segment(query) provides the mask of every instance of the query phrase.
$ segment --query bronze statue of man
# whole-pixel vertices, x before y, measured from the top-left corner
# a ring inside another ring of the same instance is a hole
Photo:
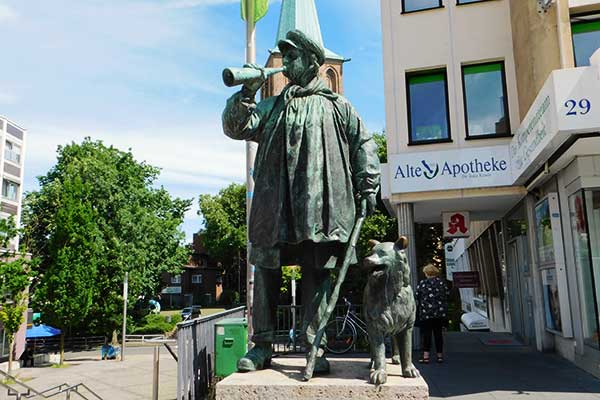
[[[256,103],[255,94],[264,83],[265,75],[244,84],[243,88],[228,100],[223,116],[223,128],[226,135],[234,139],[249,140],[259,143],[254,169],[255,188],[249,221],[250,261],[256,268],[254,286],[253,341],[256,345],[238,363],[238,370],[242,372],[265,368],[270,365],[276,320],[282,265],[300,265],[302,269],[302,300],[304,307],[303,329],[307,342],[311,345],[327,303],[332,284],[331,270],[341,265],[345,247],[354,225],[358,201],[366,198],[370,212],[375,207],[380,175],[376,145],[354,109],[346,99],[332,92],[318,76],[320,66],[325,62],[324,48],[300,31],[294,30],[278,43],[286,69],[284,74],[290,81],[281,94]],[[329,364],[320,350],[315,367],[315,373],[329,372]]]

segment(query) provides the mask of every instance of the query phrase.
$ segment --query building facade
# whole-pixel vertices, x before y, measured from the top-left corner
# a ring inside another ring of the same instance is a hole
[[[18,227],[20,223],[22,199],[22,191],[24,172],[24,160],[27,131],[8,119],[0,116],[0,165],[2,166],[0,174],[2,181],[2,190],[0,200],[0,218],[14,218]],[[19,239],[17,236],[11,243],[15,250],[18,249]]]
[[[0,115],[0,175],[2,183],[2,189],[0,199],[0,218],[14,218],[16,225],[20,225],[22,198],[22,188],[24,169],[24,160],[27,131],[15,123]],[[17,360],[23,351],[25,346],[26,323],[22,327],[16,335],[15,344],[15,359]],[[0,362],[7,360],[9,353],[9,344],[5,333],[0,323]],[[11,241],[10,246],[12,250],[18,250],[19,242],[19,238],[17,237]]]
[[[384,167],[382,189],[390,208],[399,218],[399,234],[414,235],[414,223],[442,223],[444,213],[469,217],[468,232],[450,245],[451,268],[454,272],[475,271],[479,277],[479,287],[463,290],[463,310],[482,313],[489,321],[490,330],[512,332],[523,342],[544,351],[555,351],[600,377],[599,327],[600,271],[600,241],[596,241],[596,208],[600,208],[600,93],[600,19],[600,1],[584,0],[541,2],[534,0],[381,0],[388,149],[388,164]],[[452,220],[443,229],[454,234],[458,220]],[[409,254],[415,263],[414,245]]]
[[[164,273],[161,278],[163,288],[161,292],[161,307],[176,308],[187,307],[193,305],[211,306],[219,301],[223,290],[223,269],[210,259],[202,243],[202,235],[198,233],[193,235],[192,252],[187,265],[183,266],[182,274],[174,274]]]

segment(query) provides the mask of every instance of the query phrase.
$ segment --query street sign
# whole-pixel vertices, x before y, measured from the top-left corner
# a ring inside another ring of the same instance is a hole
[[[453,277],[454,287],[459,288],[476,288],[480,287],[479,272],[475,271],[469,271],[467,272],[454,272]]]
[[[443,213],[443,221],[444,237],[451,238],[465,238],[470,236],[470,216],[468,211],[462,211],[458,212],[447,212]]]
[[[446,280],[451,281],[453,280],[453,273],[455,272],[457,265],[455,258],[455,255],[453,254],[454,248],[453,244],[446,244],[445,247],[445,252],[446,274]]]

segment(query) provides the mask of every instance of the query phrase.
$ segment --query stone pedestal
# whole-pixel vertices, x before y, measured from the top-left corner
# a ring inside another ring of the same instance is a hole
[[[287,358],[273,358],[272,369],[243,374],[237,373],[226,378],[216,385],[216,400],[273,400],[346,399],[392,399],[425,400],[429,398],[427,385],[423,378],[410,379],[402,377],[400,367],[391,363],[387,365],[388,379],[385,385],[376,386],[368,383],[369,367],[369,360],[365,358],[329,358],[331,365],[331,373],[327,375],[317,376],[307,382],[302,381],[302,376],[306,362],[304,357],[291,357]]]

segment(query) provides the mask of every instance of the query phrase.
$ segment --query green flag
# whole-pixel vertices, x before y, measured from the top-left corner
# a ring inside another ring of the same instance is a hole
[[[253,2],[254,6],[254,22],[258,21],[265,16],[268,10],[268,0],[241,0],[241,16],[243,20],[247,21],[247,14],[246,9],[248,1]]]

